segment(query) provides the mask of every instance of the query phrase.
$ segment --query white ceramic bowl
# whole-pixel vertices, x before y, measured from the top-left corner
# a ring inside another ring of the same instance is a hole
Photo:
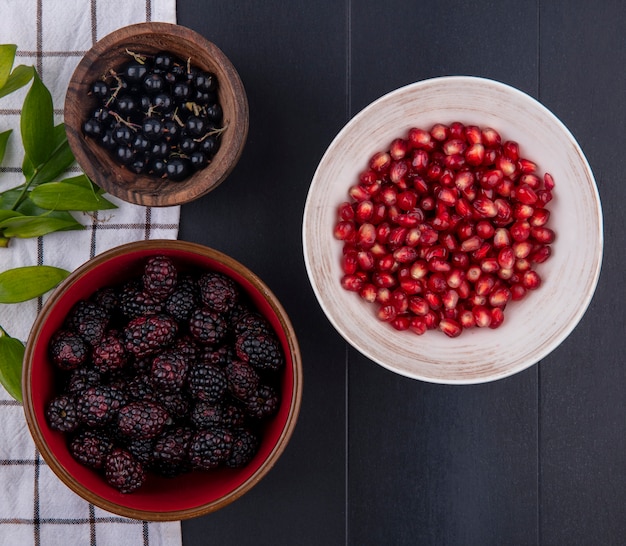
[[[603,236],[601,204],[592,171],[580,147],[570,132],[558,118],[537,101],[519,90],[498,82],[477,77],[453,76],[422,81],[398,89],[378,99],[357,114],[338,134],[324,155],[315,173],[306,202],[303,221],[303,239],[305,263],[312,287],[328,319],[346,341],[371,360],[404,376],[437,383],[465,384],[487,382],[514,374],[536,363],[556,348],[572,331],[585,313],[597,285],[602,260]],[[355,183],[373,153],[387,149],[393,138],[405,136],[410,127],[430,128],[434,123],[450,123],[454,121],[497,129],[504,139],[518,141],[523,156],[536,161],[540,172],[550,172],[556,183],[553,200],[548,206],[551,211],[550,225],[557,233],[550,259],[536,268],[544,280],[540,289],[530,292],[522,301],[508,303],[503,324],[497,329],[470,329],[451,339],[435,329],[419,336],[407,331],[397,331],[375,318],[375,306],[342,288],[340,259],[343,243],[333,238],[338,204],[348,199],[348,188]]]

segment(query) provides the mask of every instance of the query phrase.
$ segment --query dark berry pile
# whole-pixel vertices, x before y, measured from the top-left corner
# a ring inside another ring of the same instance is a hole
[[[199,69],[188,60],[182,60],[167,52],[160,52],[154,55],[130,53],[128,62],[110,71],[92,84],[89,94],[98,102],[82,125],[86,136],[94,139],[111,154],[115,161],[136,174],[145,174],[174,181],[181,181],[209,164],[220,146],[220,137],[224,129],[222,108],[218,98],[218,82],[216,74]]]
[[[52,337],[49,344],[49,356],[57,371],[57,394],[47,403],[46,414],[50,427],[67,435],[69,451],[78,462],[101,473],[110,485],[125,493],[135,491],[152,475],[171,477],[190,471],[204,471],[222,467],[238,468],[247,465],[257,452],[267,421],[275,415],[280,403],[280,382],[284,361],[283,351],[273,328],[250,301],[239,285],[223,274],[212,271],[184,271],[167,256],[156,256],[146,260],[142,273],[118,285],[107,286],[75,304],[61,328]]]

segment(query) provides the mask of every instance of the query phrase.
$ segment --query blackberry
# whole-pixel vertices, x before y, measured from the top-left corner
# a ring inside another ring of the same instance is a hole
[[[156,256],[149,259],[145,266],[143,276],[143,285],[146,292],[154,297],[157,301],[162,301],[172,294],[176,286],[177,280],[177,270],[175,265],[169,257],[165,256]]]
[[[124,406],[120,409],[117,418],[117,422],[119,430],[125,437],[141,439],[149,439],[158,436],[162,431],[169,419],[169,415],[163,407],[156,403],[144,400],[131,402]]]
[[[222,422],[223,426],[233,429],[238,428],[243,426],[246,420],[246,414],[244,409],[239,402],[229,401],[225,403],[222,415]]]
[[[118,290],[110,285],[99,289],[95,292],[91,299],[103,308],[110,315],[117,309],[119,302],[119,297]]]
[[[160,314],[163,310],[163,304],[143,290],[139,281],[133,281],[124,285],[119,296],[119,310],[126,319],[131,320],[142,316]]]
[[[267,319],[258,313],[253,311],[249,311],[242,314],[235,323],[234,329],[235,335],[240,335],[248,331],[253,331],[267,334],[271,334],[273,330]]]
[[[173,351],[164,351],[155,357],[152,363],[150,375],[151,381],[153,388],[159,391],[167,393],[177,392],[181,390],[185,383],[185,379],[188,371],[188,367],[184,357]]]
[[[90,353],[90,348],[87,342],[79,335],[73,331],[65,330],[59,330],[52,336],[49,346],[49,352],[52,362],[59,368],[63,370],[72,370],[83,366],[88,360]]]
[[[135,459],[147,468],[152,464],[153,458],[154,438],[134,438],[129,440],[125,444],[126,449],[135,457]]]
[[[153,469],[160,474],[167,477],[173,477],[187,471],[191,470],[191,466],[188,459],[189,448],[192,437],[194,433],[190,427],[183,426],[174,428],[165,432],[155,440],[152,456]]]
[[[181,287],[177,287],[167,299],[164,309],[166,312],[180,322],[187,322],[198,303],[195,291],[185,286]]]
[[[167,410],[172,419],[182,419],[188,417],[190,406],[190,399],[186,392],[180,391],[181,392],[163,393],[158,393],[158,400],[163,407]]]
[[[225,368],[236,356],[236,354],[233,347],[229,345],[223,345],[217,348],[210,346],[204,346],[202,352],[199,357],[199,361],[206,363],[216,364],[222,368]]]
[[[208,307],[216,312],[224,314],[231,310],[237,302],[239,295],[239,289],[234,280],[220,273],[214,272],[208,272],[201,275],[198,281],[198,285],[200,289],[200,296],[203,303]]]
[[[83,430],[76,434],[69,443],[69,450],[74,459],[82,464],[91,468],[98,469],[102,468],[106,457],[113,447],[113,444],[109,436],[101,430]]]
[[[101,384],[101,374],[95,368],[87,367],[83,367],[73,371],[69,377],[66,385],[65,392],[72,395],[78,395],[88,388],[94,386]]]
[[[184,358],[187,363],[191,365],[197,361],[199,357],[200,351],[198,346],[195,342],[191,336],[183,336],[178,339],[173,346],[173,350]]]
[[[237,337],[235,344],[235,349],[238,357],[242,360],[249,363],[258,370],[263,370],[276,371],[282,367],[284,363],[284,358],[281,346],[275,336],[267,333],[252,330],[248,330]]]
[[[238,360],[233,360],[226,366],[225,371],[228,382],[228,388],[232,395],[241,400],[247,400],[254,394],[258,387],[260,379],[259,375],[251,365],[245,362]]]
[[[208,402],[200,401],[195,404],[191,413],[191,422],[199,429],[214,427],[222,424],[223,418],[223,409],[221,405],[217,404],[212,404]]]
[[[77,397],[76,404],[79,418],[84,424],[94,427],[106,425],[116,417],[119,410],[125,403],[125,396],[119,389],[109,386],[100,385],[87,388]]]
[[[129,451],[119,448],[114,448],[106,458],[105,463],[105,477],[107,482],[118,490],[123,493],[129,493],[135,491],[145,482],[146,474],[143,466]]]
[[[256,419],[265,419],[274,415],[278,409],[280,399],[277,391],[272,386],[263,384],[261,384],[251,398],[248,399],[245,403],[246,412],[250,416]]]
[[[223,316],[213,311],[207,307],[202,307],[195,310],[192,314],[189,321],[189,330],[194,339],[200,343],[206,345],[217,345],[223,340],[227,333],[228,329],[228,324]]]
[[[222,369],[213,364],[199,363],[189,369],[187,378],[188,388],[193,399],[213,403],[218,403],[223,397],[227,389],[228,384],[226,376]]]
[[[130,321],[123,330],[126,350],[137,357],[141,357],[157,352],[163,348],[169,346],[174,340],[178,330],[178,326],[175,320],[167,315],[161,314],[138,317]]]
[[[232,449],[233,441],[233,437],[231,432],[225,429],[219,428],[213,428],[199,431],[192,438],[189,449],[189,459],[194,468],[200,469],[209,470],[217,467],[226,462],[230,456]]]
[[[62,432],[72,432],[79,426],[80,422],[75,402],[72,397],[65,395],[61,395],[52,399],[47,406],[46,411],[46,415],[49,426],[53,429]]]
[[[259,445],[259,439],[253,432],[248,429],[241,429],[233,431],[233,443],[231,453],[229,457],[225,462],[226,466],[233,468],[240,468],[248,464],[257,452]]]
[[[121,335],[117,332],[112,331],[104,335],[103,339],[96,344],[93,349],[92,358],[94,366],[102,373],[113,372],[117,371],[125,367],[128,361],[128,356]]]
[[[81,300],[74,305],[67,318],[67,327],[77,333],[91,345],[95,345],[104,335],[110,319],[109,313],[99,304],[93,301]]]
[[[147,373],[138,373],[131,378],[127,383],[125,392],[129,401],[154,400],[155,397],[150,377]]]

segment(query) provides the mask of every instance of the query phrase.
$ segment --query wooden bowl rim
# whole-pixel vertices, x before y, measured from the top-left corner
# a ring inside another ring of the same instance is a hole
[[[134,204],[159,207],[180,205],[202,197],[219,186],[234,169],[243,151],[247,138],[249,126],[249,106],[244,85],[234,65],[218,46],[190,28],[177,24],[161,22],[148,22],[129,25],[113,31],[96,42],[83,56],[74,70],[66,92],[64,107],[65,128],[69,144],[79,166],[93,181],[113,196]],[[75,113],[76,105],[85,99],[82,92],[87,81],[91,81],[90,72],[92,67],[105,52],[122,47],[127,42],[133,39],[159,35],[191,45],[195,51],[204,51],[206,59],[210,57],[220,72],[220,90],[227,89],[233,105],[230,123],[232,131],[227,130],[212,164],[194,174],[186,180],[178,183],[163,181],[143,175],[136,175],[116,164],[106,151],[97,149],[97,144],[82,135],[82,120]],[[104,172],[91,162],[96,152],[108,172]],[[122,177],[133,178],[133,182],[127,183]],[[135,180],[140,182],[140,188],[133,185]]]
[[[264,478],[283,453],[295,429],[301,406],[303,382],[303,370],[300,349],[294,328],[284,308],[272,291],[257,275],[235,259],[219,251],[196,243],[174,240],[153,240],[127,243],[103,252],[78,267],[56,288],[44,304],[33,325],[26,345],[22,373],[23,407],[27,424],[36,446],[45,462],[63,483],[84,499],[109,512],[134,519],[150,521],[174,521],[195,518],[215,511],[233,502],[248,491]],[[56,304],[82,275],[111,258],[138,250],[159,250],[173,249],[203,256],[218,262],[246,278],[263,297],[276,315],[284,331],[291,357],[293,374],[292,392],[287,419],[275,445],[265,460],[251,476],[226,495],[211,502],[191,508],[161,512],[130,508],[103,498],[84,486],[61,464],[44,439],[35,412],[30,379],[33,366],[33,353],[38,341],[40,330]]]

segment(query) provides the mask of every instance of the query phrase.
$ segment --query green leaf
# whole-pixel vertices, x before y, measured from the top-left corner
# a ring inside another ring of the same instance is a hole
[[[1,98],[9,94],[26,85],[31,79],[35,73],[35,69],[31,66],[19,65],[14,69],[4,85],[0,90],[0,98]]]
[[[115,205],[99,195],[91,188],[85,188],[73,183],[61,182],[51,182],[39,186],[33,189],[30,194],[30,199],[38,206],[45,209],[54,210],[79,211],[87,211],[104,210],[117,208]]]
[[[14,218],[12,217],[22,216],[22,214],[16,211],[8,210],[4,209],[0,209],[0,222],[8,218]]]
[[[27,266],[10,269],[0,274],[0,303],[17,303],[26,301],[35,298],[44,294],[56,286],[69,275],[69,272],[60,268],[49,266]]]
[[[1,164],[4,158],[9,137],[13,131],[10,129],[1,133],[0,134],[0,164]]]
[[[22,375],[22,367],[25,351],[25,345],[19,340],[11,337],[0,329],[0,382],[12,397],[21,403],[22,399],[21,379]]]
[[[63,230],[84,229],[84,226],[74,219],[68,220],[50,216],[24,216],[16,218],[10,218],[0,222],[0,230],[4,237],[28,238],[42,236],[54,232]]]
[[[62,123],[54,127],[53,150],[51,154],[45,162],[35,171],[31,163],[27,165],[27,157],[24,158],[24,163],[22,167],[23,172],[27,179],[31,181],[31,186],[47,183],[54,180],[71,166],[75,160],[66,137],[65,129],[65,125]]]
[[[25,152],[32,164],[37,168],[48,160],[54,149],[54,128],[52,96],[37,74],[35,73],[31,87],[24,100],[20,122],[22,140]]]
[[[4,44],[0,46],[0,89],[4,86],[7,80],[10,75],[13,64],[15,57],[17,46],[13,44]]]

